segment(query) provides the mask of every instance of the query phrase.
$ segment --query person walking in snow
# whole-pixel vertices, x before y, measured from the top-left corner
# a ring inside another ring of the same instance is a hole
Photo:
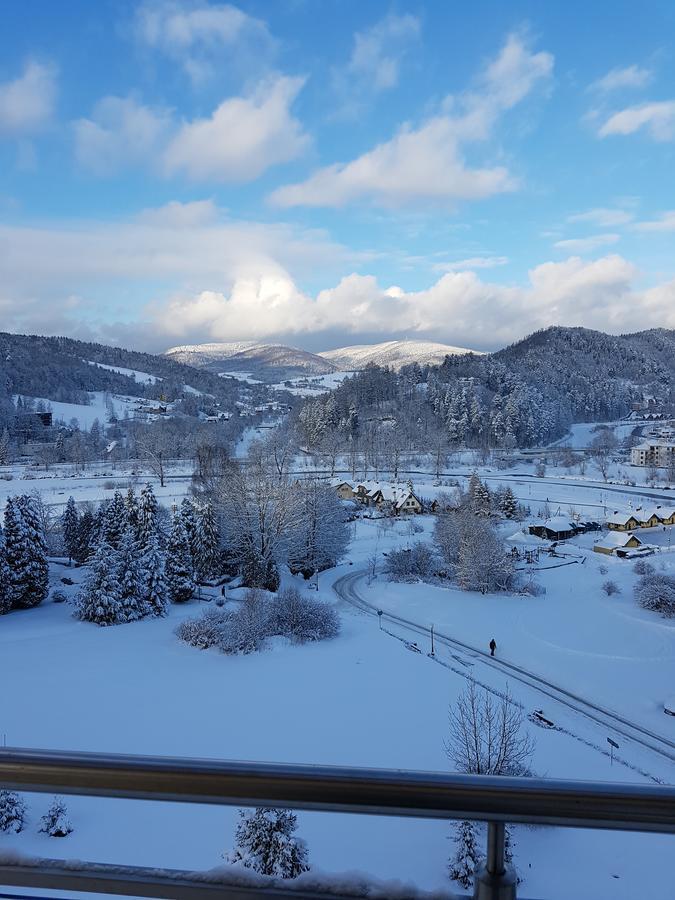
[[[495,652],[497,645],[496,646],[496,641],[492,638],[489,644],[491,655],[493,657],[495,656]]]

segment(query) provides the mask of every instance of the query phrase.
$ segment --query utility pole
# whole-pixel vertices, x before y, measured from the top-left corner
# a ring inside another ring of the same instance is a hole
[[[432,622],[430,630],[431,636],[431,654],[432,658],[435,654],[434,645],[434,626]]]

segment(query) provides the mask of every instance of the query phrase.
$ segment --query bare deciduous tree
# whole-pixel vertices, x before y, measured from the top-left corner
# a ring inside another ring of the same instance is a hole
[[[497,775],[501,776],[526,774],[529,770],[529,764],[534,748],[534,741],[526,731],[523,710],[513,699],[507,688],[503,695],[497,696],[479,687],[471,680],[449,712],[449,736],[445,744],[446,754],[458,771],[468,774]]]

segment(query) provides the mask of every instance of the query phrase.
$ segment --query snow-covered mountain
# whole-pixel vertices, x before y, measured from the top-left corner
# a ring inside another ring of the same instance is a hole
[[[459,355],[477,351],[425,340],[395,340],[376,344],[356,345],[320,352],[318,355],[329,361],[343,371],[353,371],[361,369],[370,364],[374,364],[399,369],[406,365],[415,363],[432,365],[441,364],[447,355]]]
[[[334,372],[337,368],[333,363],[311,352],[277,343],[237,342],[224,342],[177,346],[166,351],[165,355],[176,361],[200,368],[207,368],[213,371],[249,371],[260,376],[269,376],[272,380],[299,375],[322,375]]]

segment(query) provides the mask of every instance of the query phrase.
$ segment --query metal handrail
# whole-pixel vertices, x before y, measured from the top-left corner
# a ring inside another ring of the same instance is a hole
[[[246,806],[267,806],[381,815],[511,822],[631,831],[675,833],[675,787],[668,786],[465,775],[394,770],[263,763],[0,748],[0,786],[14,790]]]
[[[0,748],[0,789],[242,806],[268,806],[389,816],[481,820],[488,823],[487,863],[476,873],[474,898],[516,898],[516,878],[504,862],[504,822],[631,831],[675,833],[675,788],[669,786],[605,783],[320,766],[278,764]],[[159,874],[151,870],[84,864],[76,870],[57,861],[42,860],[8,863],[0,858],[0,883],[25,886],[193,900],[201,900],[214,893],[223,897],[326,896],[318,887],[296,893],[282,885],[230,885],[219,879],[206,884],[197,873],[173,872]]]

